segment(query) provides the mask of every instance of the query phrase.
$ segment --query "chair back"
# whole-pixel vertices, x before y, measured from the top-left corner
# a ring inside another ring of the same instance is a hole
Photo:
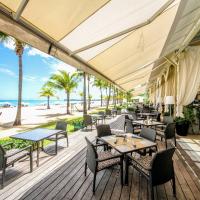
[[[87,137],[85,137],[87,143],[87,147],[86,160],[88,168],[94,173],[95,173],[97,164],[96,160],[98,157],[97,153],[93,144],[89,141]]]
[[[132,122],[133,121],[129,119],[125,119],[125,132],[128,133],[134,133],[134,128]]]
[[[111,116],[112,113],[110,109],[106,109],[106,116]]]
[[[154,129],[143,127],[141,130],[140,136],[153,142],[157,141],[156,140],[156,131]]]
[[[96,127],[97,129],[97,135],[98,137],[102,137],[111,135],[111,132],[110,125],[106,124],[101,124]]]
[[[175,148],[169,148],[171,149],[164,150],[159,152],[155,154],[152,160],[151,165],[152,171],[151,169],[152,182],[153,186],[163,184],[167,182],[174,177],[174,173],[173,162],[172,158],[175,151]]]
[[[175,123],[168,123],[164,132],[165,133],[165,137],[166,139],[170,139],[175,137]]]
[[[159,123],[161,120],[160,116],[161,118],[161,114],[162,113],[158,112],[156,118],[156,119]]]
[[[61,130],[66,131],[67,129],[67,122],[63,121],[57,121],[55,129],[57,130]]]
[[[0,170],[3,168],[4,156],[6,152],[5,152],[4,148],[0,145]]]
[[[92,123],[92,119],[91,115],[85,114],[84,113],[83,120],[85,126],[93,124]]]
[[[163,123],[167,125],[167,124],[175,122],[174,121],[174,120],[172,116],[163,116]]]

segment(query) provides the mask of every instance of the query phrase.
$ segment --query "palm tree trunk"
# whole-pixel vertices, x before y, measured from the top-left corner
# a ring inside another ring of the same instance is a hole
[[[47,109],[50,109],[50,105],[49,100],[50,100],[50,96],[47,96]]]
[[[101,108],[103,105],[103,100],[102,87],[100,86],[101,99]]]
[[[18,55],[19,69],[18,87],[18,101],[17,112],[15,120],[13,125],[15,126],[17,125],[21,125],[21,111],[22,95],[22,84],[23,76],[22,61],[22,55],[20,55],[22,54]]]
[[[110,100],[111,92],[111,85],[110,83],[109,88],[107,99],[107,102],[106,109],[108,109]]]
[[[113,102],[115,108],[116,106],[116,88],[114,86],[113,91]]]
[[[70,114],[70,94],[71,93],[67,92],[67,114]]]
[[[87,109],[86,96],[86,74],[84,71],[83,76],[83,82],[84,80],[83,87],[83,114],[87,114]]]
[[[90,75],[88,73],[88,110],[90,110]]]

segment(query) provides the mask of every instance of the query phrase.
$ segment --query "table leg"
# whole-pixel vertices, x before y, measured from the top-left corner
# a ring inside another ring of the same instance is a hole
[[[129,160],[128,156],[125,155],[124,162],[125,160],[125,185],[128,185],[128,172],[129,164]]]
[[[37,164],[37,167],[39,167],[39,159],[40,149],[40,145],[39,141],[36,143],[37,147],[37,162],[36,160]]]

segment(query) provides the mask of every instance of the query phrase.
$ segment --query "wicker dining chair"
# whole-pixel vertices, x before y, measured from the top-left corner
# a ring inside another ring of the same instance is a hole
[[[62,139],[66,139],[67,143],[67,148],[69,145],[69,143],[67,129],[67,122],[65,121],[57,121],[55,129],[57,130],[61,130],[61,133],[60,131],[58,135],[57,133],[57,136],[54,135],[48,138],[46,138],[47,140],[54,141],[56,145],[55,149],[56,155],[57,153],[58,148],[57,144],[57,141]],[[42,145],[43,147],[43,143],[42,141]]]
[[[6,171],[6,168],[10,166],[14,166],[14,163],[28,156],[30,157],[30,172],[34,171],[33,170],[33,166],[32,151],[32,146],[28,146],[24,148],[20,149],[14,149],[14,143],[11,142],[3,145],[0,145],[0,170],[2,170],[2,173],[1,186],[3,189],[4,185]],[[11,148],[10,150],[6,150],[6,149],[9,145]]]
[[[170,123],[166,126],[165,130],[157,130],[156,134],[157,132],[157,136],[158,134],[161,138],[161,142],[163,138],[165,141],[166,150],[168,146],[167,144],[167,140],[172,139],[174,139],[174,143],[176,147],[176,134],[175,127],[175,123]]]
[[[97,125],[97,121],[94,119],[93,119],[91,115],[85,114],[84,113],[83,120],[83,124],[86,128],[86,130],[89,125],[91,128],[91,132],[92,130],[93,125],[96,126]]]
[[[175,148],[172,148],[158,152],[153,156],[142,156],[138,158],[132,157],[131,155],[127,155],[126,160],[126,172],[125,183],[128,184],[128,170],[130,165],[131,165],[142,175],[148,180],[150,188],[151,198],[153,200],[154,198],[154,192],[153,187],[159,185],[163,184],[171,180],[172,180],[173,194],[175,197],[176,195],[175,175],[174,171],[173,162],[172,158],[175,151]]]
[[[96,176],[99,171],[103,170],[116,165],[120,165],[121,177],[121,183],[123,186],[123,155],[119,154],[120,153],[114,154],[110,151],[107,151],[97,152],[96,148],[99,146],[101,146],[101,144],[95,145],[90,142],[87,137],[85,137],[87,144],[87,149],[85,165],[85,177],[87,172],[87,167],[89,168],[94,175],[93,184],[93,193],[95,193],[95,190]]]
[[[153,129],[145,127],[144,126],[141,130],[140,136],[143,138],[144,138],[153,142],[156,142],[156,131]],[[157,146],[149,148],[143,150],[139,150],[138,153],[144,156],[145,155],[148,153],[150,155],[154,152],[158,151],[157,150]]]

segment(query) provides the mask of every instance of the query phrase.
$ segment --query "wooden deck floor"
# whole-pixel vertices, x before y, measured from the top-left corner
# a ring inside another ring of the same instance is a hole
[[[70,148],[61,148],[57,156],[51,156],[43,154],[41,160],[41,164],[39,168],[34,167],[33,173],[29,173],[28,160],[16,164],[16,166],[8,169],[6,177],[6,185],[4,189],[0,191],[0,199],[16,200],[18,199],[33,200],[48,200],[53,199],[58,200],[63,199],[70,200],[68,199],[79,200],[109,200],[107,199],[116,200],[126,200],[148,199],[148,195],[149,193],[146,180],[138,175],[137,171],[133,170],[130,170],[129,181],[129,185],[121,187],[119,169],[116,167],[100,172],[97,177],[96,190],[95,196],[92,192],[92,186],[93,176],[89,169],[86,178],[84,175],[84,164],[86,151],[84,137],[88,136],[91,140],[95,138],[96,132],[78,132],[70,137]],[[182,200],[195,199],[200,199],[200,183],[198,178],[191,169],[185,162],[180,154],[180,151],[176,151],[174,158],[174,164],[176,176],[177,198]],[[155,188],[155,199],[169,199],[167,200],[175,199],[172,194],[171,182]],[[159,141],[159,149],[163,149],[163,146]]]

